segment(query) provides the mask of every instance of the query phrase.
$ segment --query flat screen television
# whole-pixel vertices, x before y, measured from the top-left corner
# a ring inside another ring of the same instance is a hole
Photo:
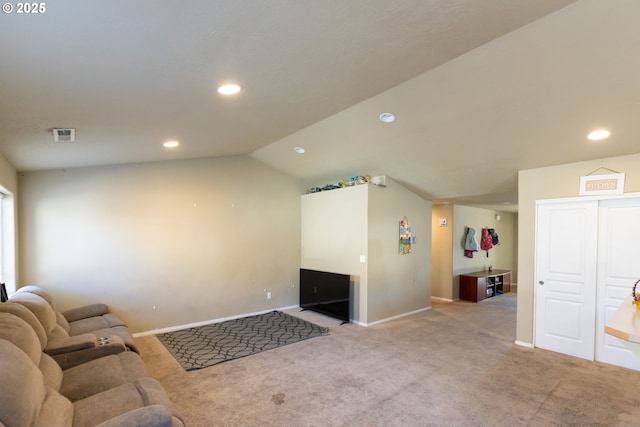
[[[348,322],[350,321],[349,313],[351,296],[350,285],[350,275],[341,274],[307,269],[300,269],[300,308],[311,310]]]

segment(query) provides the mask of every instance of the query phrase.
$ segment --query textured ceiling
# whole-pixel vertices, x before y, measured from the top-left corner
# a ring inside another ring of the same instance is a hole
[[[482,0],[220,1],[70,1],[47,3],[44,15],[1,14],[0,22],[0,152],[20,171],[201,157],[247,154],[316,186],[355,174],[388,174],[429,199],[449,199],[470,204],[516,202],[517,170],[638,151],[638,55],[640,1],[617,0],[614,7],[604,0]],[[608,144],[587,145],[583,135],[596,126],[610,126],[614,133]],[[76,143],[53,144],[50,128],[71,127],[78,129]],[[245,87],[241,94],[226,100],[215,93],[215,86],[231,79]],[[380,124],[376,116],[390,109],[399,119],[391,125]],[[168,152],[160,144],[169,139],[181,140],[180,148]],[[291,149],[299,144],[308,150],[304,156],[295,155]]]

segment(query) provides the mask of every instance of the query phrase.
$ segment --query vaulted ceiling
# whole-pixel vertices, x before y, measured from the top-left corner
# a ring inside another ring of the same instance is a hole
[[[502,205],[506,211],[517,203],[517,170],[640,152],[639,88],[640,2],[633,0],[547,0],[525,1],[497,0],[336,0],[136,1],[50,2],[41,14],[2,13],[0,21],[0,152],[20,171],[246,154],[318,187],[356,174],[389,175],[428,199],[480,205]],[[51,128],[76,128],[75,143],[53,143]],[[223,97],[215,92],[217,85],[233,80],[244,88],[238,95]],[[598,127],[609,127],[613,136],[598,144],[586,140],[585,134]],[[392,111],[398,120],[383,124],[377,116]],[[161,143],[175,138],[181,146],[167,151]],[[307,149],[303,156],[292,151],[296,145]]]

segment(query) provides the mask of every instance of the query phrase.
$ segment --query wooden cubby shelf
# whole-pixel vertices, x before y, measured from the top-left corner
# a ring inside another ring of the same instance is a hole
[[[490,271],[483,271],[468,273],[460,275],[460,299],[463,300],[475,302],[481,301],[501,294],[510,292],[511,277],[511,271],[505,270],[496,270]]]

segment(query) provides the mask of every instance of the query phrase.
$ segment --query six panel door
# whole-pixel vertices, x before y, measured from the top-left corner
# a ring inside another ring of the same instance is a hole
[[[596,281],[597,231],[598,201],[591,202],[570,202],[541,204],[537,205],[535,311],[535,346],[554,351],[590,360],[594,359],[595,345]]]

